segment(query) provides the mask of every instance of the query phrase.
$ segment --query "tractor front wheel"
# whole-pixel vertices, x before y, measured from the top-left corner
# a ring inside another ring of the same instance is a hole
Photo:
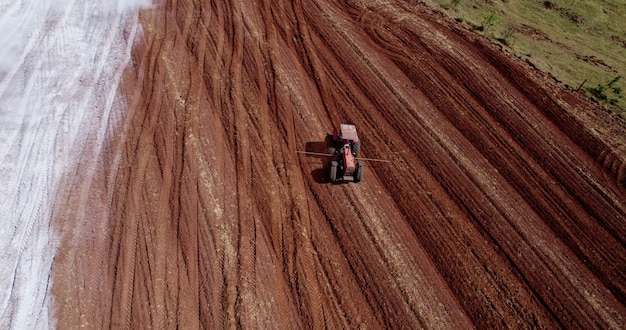
[[[352,144],[352,150],[354,157],[358,157],[360,150],[360,142],[357,141]]]
[[[327,150],[329,154],[334,154],[336,150],[335,142],[332,134],[327,134],[326,142],[327,146]]]

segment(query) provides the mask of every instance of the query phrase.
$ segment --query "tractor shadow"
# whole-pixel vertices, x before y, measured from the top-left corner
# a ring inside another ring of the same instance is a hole
[[[310,172],[313,179],[316,183],[324,184],[331,183],[329,177],[328,177],[331,165],[332,157],[323,155],[316,155],[306,154],[305,156],[308,158],[315,158],[322,164],[322,168],[316,168]],[[327,141],[317,141],[313,142],[306,142],[305,151],[308,152],[323,154],[328,154],[328,145]]]

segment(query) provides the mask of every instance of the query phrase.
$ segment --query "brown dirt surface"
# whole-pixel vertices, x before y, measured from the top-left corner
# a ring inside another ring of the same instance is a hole
[[[464,29],[424,5],[412,1],[382,0],[350,1],[281,0],[237,1],[169,0],[139,15],[144,30],[122,83],[129,106],[121,131],[107,132],[105,154],[90,175],[66,180],[57,217],[90,221],[65,221],[60,250],[54,262],[53,289],[58,328],[275,328],[537,328],[626,328],[626,126],[623,120],[562,87],[488,41]],[[388,159],[390,163],[367,162],[363,181],[357,184],[326,183],[325,159],[295,153],[321,141],[341,123],[355,123],[362,143],[362,157]]]

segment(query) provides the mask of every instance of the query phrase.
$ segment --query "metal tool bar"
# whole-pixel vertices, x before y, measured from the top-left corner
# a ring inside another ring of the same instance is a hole
[[[300,151],[296,151],[297,153],[304,154],[314,155],[323,156],[333,157],[335,155],[331,154],[322,153],[312,152]],[[387,162],[391,162],[388,160],[378,159],[368,158],[357,157],[355,158],[359,160],[370,161]]]

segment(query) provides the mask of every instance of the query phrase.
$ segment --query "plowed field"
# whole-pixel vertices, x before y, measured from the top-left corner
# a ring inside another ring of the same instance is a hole
[[[250,1],[169,0],[138,15],[143,30],[137,34],[131,64],[120,80],[129,108],[120,127],[91,142],[104,146],[98,157],[80,161],[74,177],[63,181],[53,214],[61,241],[53,266],[52,289],[57,327],[190,328],[421,328],[553,327],[617,329],[626,327],[626,125],[624,121],[582,98],[484,39],[455,25],[452,21],[414,1],[384,0],[352,1]],[[328,158],[296,154],[301,150],[317,151],[325,136],[341,123],[355,124],[362,142],[362,157],[388,159],[389,163],[367,162],[362,183],[332,184],[326,181]]]

